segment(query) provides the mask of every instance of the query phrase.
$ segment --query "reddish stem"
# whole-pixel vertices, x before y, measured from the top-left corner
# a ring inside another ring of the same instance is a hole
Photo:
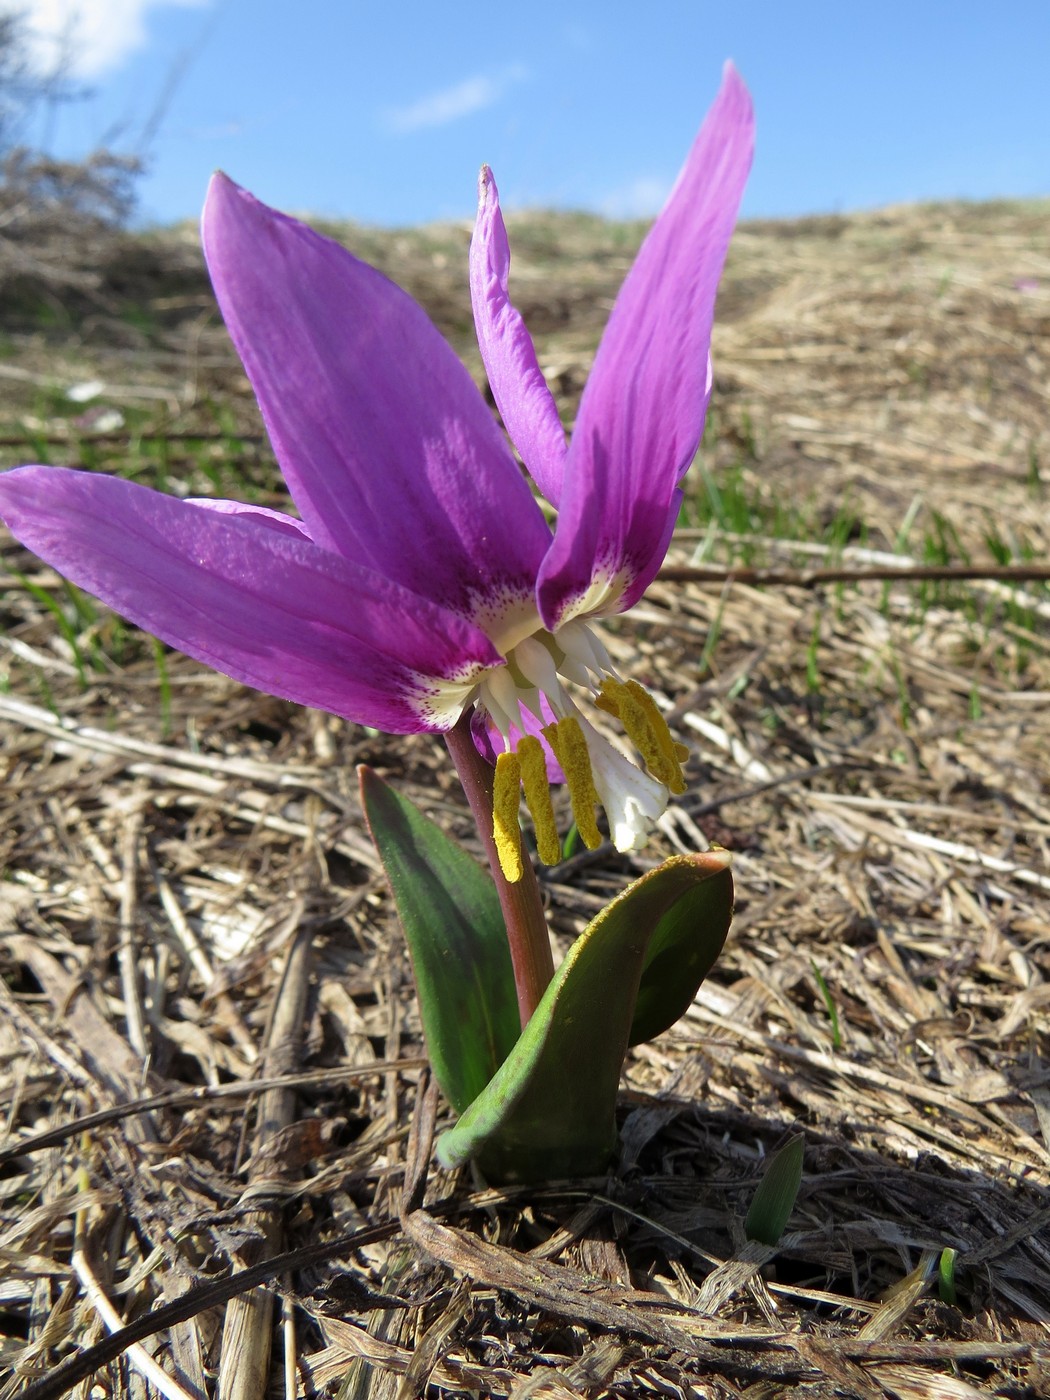
[[[508,881],[501,868],[493,835],[493,768],[479,754],[473,740],[470,725],[471,713],[469,709],[450,732],[444,736],[480,834],[502,907],[515,979],[521,1023],[524,1029],[553,976],[553,961],[540,890],[528,853],[523,852],[521,879],[513,883]]]

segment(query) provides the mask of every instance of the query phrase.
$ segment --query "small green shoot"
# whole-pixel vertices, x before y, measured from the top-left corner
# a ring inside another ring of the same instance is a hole
[[[738,430],[741,441],[741,445],[746,457],[752,461],[758,461],[758,445],[754,425],[750,414],[746,409],[742,411]]]
[[[840,556],[853,539],[865,540],[867,532],[859,515],[851,501],[844,501],[824,531],[824,542],[834,554]]]
[[[721,634],[726,597],[724,593],[720,599],[717,611],[708,630],[697,666],[697,673],[700,678],[707,673]]]
[[[25,455],[35,462],[42,465],[51,465],[51,444],[46,435],[37,429],[26,427],[25,432],[29,450]]]
[[[837,1008],[827,983],[815,961],[811,957],[810,964],[828,1016],[831,1028],[833,1048],[837,1051],[841,1050],[843,1042]]]
[[[1001,566],[1009,566],[1014,560],[1015,552],[1009,541],[1005,539],[997,521],[990,517],[986,521],[984,533],[984,542],[996,563]]]
[[[924,561],[931,566],[948,566],[957,562],[969,565],[972,561],[969,553],[963,544],[954,524],[939,511],[933,510],[930,514],[931,524],[924,537],[923,548]]]
[[[940,1256],[938,1266],[938,1290],[941,1301],[949,1305],[954,1306],[957,1300],[957,1289],[956,1266],[958,1250],[949,1247],[944,1249]]]
[[[737,677],[733,682],[726,694],[726,702],[731,703],[744,694],[747,690],[751,682],[751,678],[749,674],[745,672]]]
[[[76,616],[84,630],[94,627],[98,621],[99,615],[97,605],[88,595],[67,580],[63,580],[64,590]]]
[[[721,492],[713,477],[705,465],[701,465],[700,477],[706,496],[706,502],[710,518],[717,522],[723,530],[730,529],[730,524],[728,514],[724,505]]]
[[[59,632],[69,647],[72,661],[76,669],[78,681],[81,690],[86,690],[88,685],[85,660],[80,644],[78,631],[51,593],[22,574],[15,571],[15,576],[28,593],[46,608],[55,619]]]
[[[83,437],[78,439],[70,456],[75,459],[79,466],[86,470],[101,470],[101,457],[97,444],[87,437]]]
[[[574,820],[570,825],[563,842],[562,847],[561,857],[563,861],[570,859],[575,852],[579,844],[579,832],[576,824]]]
[[[61,713],[48,680],[43,671],[37,671],[35,677],[36,690],[42,706],[57,717],[61,718]]]
[[[171,492],[171,445],[167,437],[161,434],[156,441],[155,450],[154,480],[156,489],[167,494]]]
[[[918,494],[913,498],[897,532],[894,544],[894,553],[903,554],[907,552],[907,543],[912,529],[924,503],[922,495]]]
[[[795,1204],[801,1182],[804,1157],[804,1139],[801,1133],[794,1135],[770,1157],[745,1220],[745,1231],[747,1238],[773,1247],[779,1243]]]
[[[908,539],[924,503],[922,495],[917,493],[912,499],[894,539],[893,549],[895,554],[908,555]],[[888,615],[891,583],[888,579],[883,585],[881,591],[880,610],[884,615]]]

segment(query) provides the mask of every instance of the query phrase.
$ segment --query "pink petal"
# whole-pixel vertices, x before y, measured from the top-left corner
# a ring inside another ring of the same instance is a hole
[[[681,499],[678,486],[699,445],[710,389],[709,350],[717,286],[753,155],[753,112],[748,92],[732,64],[727,64],[721,89],[701,129],[665,207],[646,238],[614,306],[583,396],[570,447],[556,537],[540,574],[539,603],[546,625],[553,627],[575,612],[625,610],[640,597],[662,563]]]
[[[253,518],[254,512],[233,513],[168,497],[121,479],[63,469],[32,466],[0,473],[0,513],[15,536],[52,566],[141,627],[234,678],[268,692],[395,733],[447,728],[458,716],[437,711],[442,681],[468,687],[480,670],[501,660],[486,637],[465,621],[285,529]]]
[[[221,175],[213,178],[203,216],[205,254],[225,320],[255,390],[270,438],[302,520],[314,542],[469,617],[494,599],[529,594],[551,535],[525,480],[469,374],[419,306],[399,288],[334,242],[266,207]]]
[[[479,175],[477,216],[470,252],[470,281],[473,310],[480,350],[492,392],[505,426],[524,463],[545,497],[555,506],[559,504],[567,443],[556,405],[539,365],[530,334],[508,295],[510,249],[495,182],[487,165]]]
[[[538,739],[544,752],[548,783],[561,784],[566,781],[564,773],[542,731],[544,726],[555,722],[557,717],[545,697],[541,697],[544,718],[539,719],[526,709],[522,711],[523,726],[511,725],[507,736],[513,750],[524,735],[530,735]],[[480,708],[476,708],[471,719],[471,731],[475,746],[482,757],[494,766],[498,754],[504,751],[505,746],[502,734],[491,717]]]
[[[237,501],[218,498],[186,498],[188,503],[228,515],[249,518],[256,523],[299,538],[309,540],[310,536],[302,522],[286,513]]]

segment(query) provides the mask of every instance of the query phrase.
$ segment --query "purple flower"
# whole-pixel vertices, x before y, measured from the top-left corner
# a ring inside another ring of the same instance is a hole
[[[252,384],[299,518],[233,502],[176,500],[119,478],[33,465],[0,475],[0,513],[18,538],[72,580],[162,639],[251,686],[391,732],[447,730],[473,705],[497,737],[497,821],[509,826],[522,780],[546,859],[557,859],[542,734],[566,773],[583,839],[595,843],[594,799],[605,805],[617,846],[632,849],[681,781],[679,752],[650,696],[619,678],[589,619],[625,610],[641,597],[664,557],[681,499],[679,483],[698,446],[711,387],[709,348],[715,293],[752,155],[751,101],[737,72],[730,66],[673,191],[618,294],[568,444],[527,331],[507,295],[509,251],[495,183],[484,169],[469,269],[481,354],[505,425],[535,483],[559,512],[554,533],[469,374],[419,306],[386,278],[335,243],[261,204],[220,174],[211,184],[202,221],[204,250],[223,316]],[[569,692],[567,682],[620,719],[649,773],[599,734]]]

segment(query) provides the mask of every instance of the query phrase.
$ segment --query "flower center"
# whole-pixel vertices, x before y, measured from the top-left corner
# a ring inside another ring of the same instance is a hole
[[[503,751],[497,755],[494,785],[494,837],[504,875],[511,883],[520,879],[524,869],[517,809],[522,791],[536,830],[538,854],[545,864],[556,864],[562,854],[550,792],[550,767],[560,767],[570,794],[575,824],[587,849],[594,849],[602,842],[594,812],[599,804],[606,810],[614,843],[620,851],[639,849],[652,823],[665,810],[669,792],[679,794],[686,788],[680,767],[689,751],[675,742],[653,698],[637,681],[620,679],[605,647],[585,623],[571,621],[552,633],[539,629],[506,651],[506,665],[490,671],[480,682],[478,702],[502,737]],[[617,718],[641,758],[641,765],[626,756],[589,722],[570,694],[567,683],[590,692],[595,707]]]

